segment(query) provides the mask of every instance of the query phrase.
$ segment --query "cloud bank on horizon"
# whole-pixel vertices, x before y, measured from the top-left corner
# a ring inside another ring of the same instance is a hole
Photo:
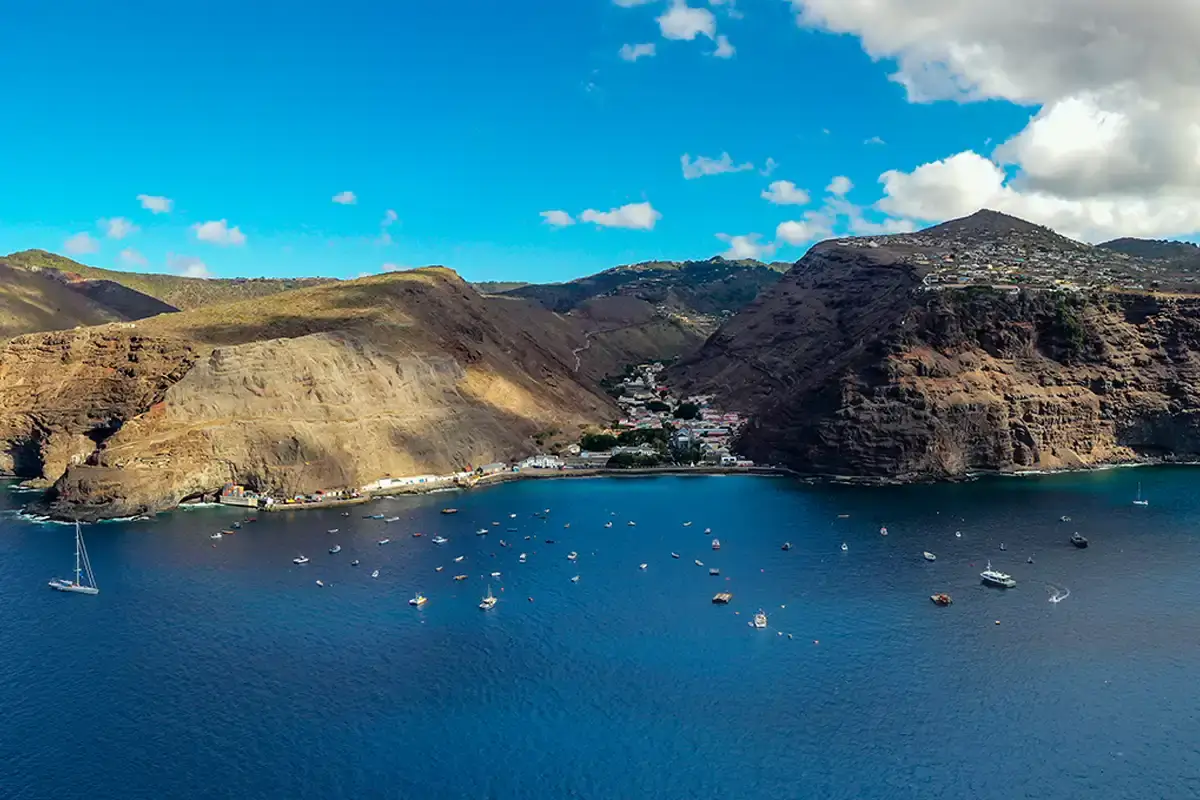
[[[346,57],[333,66],[340,89],[323,100],[340,111],[327,129],[311,125],[308,104],[259,117],[263,142],[201,132],[185,156],[99,181],[79,212],[61,213],[61,199],[48,194],[37,218],[0,227],[0,243],[46,247],[125,269],[171,271],[198,277],[255,273],[360,274],[398,263],[446,263],[477,279],[563,280],[617,263],[655,258],[798,258],[813,242],[832,236],[905,232],[990,207],[1092,242],[1120,236],[1192,238],[1200,231],[1200,61],[1191,52],[1200,32],[1200,5],[1193,0],[1007,0],[580,0],[542,28],[519,27],[500,9],[487,9],[488,25],[517,37],[529,60],[496,57],[517,49],[465,31],[445,39],[453,9],[397,12],[355,35],[328,24],[332,9],[308,11],[295,23]],[[373,79],[372,53],[394,53],[394,31],[413,28],[415,74],[397,63],[389,79],[403,82],[406,102],[394,110],[354,87]],[[267,73],[262,59],[236,65],[234,77],[306,86],[293,72]],[[40,173],[9,163],[0,172],[13,198]],[[228,96],[218,96],[207,115],[230,124],[240,116]],[[119,64],[91,54],[100,80],[128,76]],[[263,47],[283,58],[294,44],[283,31]],[[23,207],[0,199],[0,219],[19,219]],[[135,164],[148,150],[136,139],[120,163]],[[34,63],[19,41],[6,60]],[[83,39],[60,52],[89,58]],[[72,64],[61,64],[63,92],[71,89]]]

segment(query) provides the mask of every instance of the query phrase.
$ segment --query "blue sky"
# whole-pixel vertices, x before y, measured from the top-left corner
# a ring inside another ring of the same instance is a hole
[[[34,247],[65,253],[97,266],[220,276],[326,275],[351,277],[385,268],[444,263],[471,280],[561,281],[634,260],[706,258],[731,249],[731,236],[760,236],[735,242],[743,252],[794,261],[806,251],[805,233],[868,231],[874,222],[903,227],[937,215],[875,209],[885,170],[909,171],[962,151],[980,152],[1021,132],[1038,107],[1006,100],[912,102],[889,57],[872,60],[859,37],[795,23],[799,0],[689,1],[736,50],[729,58],[715,57],[718,41],[702,31],[689,40],[670,37],[661,19],[677,0],[536,0],[439,2],[124,2],[122,12],[91,2],[22,2],[5,10],[7,36],[0,54],[5,121],[0,132],[0,253]],[[652,230],[585,223],[552,226],[542,211],[601,212],[647,201],[656,213]],[[719,159],[754,168],[686,179],[681,156]],[[781,179],[810,194],[808,204],[776,205],[761,194]],[[828,207],[826,187],[835,175],[848,177],[853,187],[839,206]],[[624,45],[653,44],[655,52],[630,63],[618,54]],[[138,196],[170,198],[170,210],[152,214]],[[353,192],[354,203],[333,202],[341,192]]]

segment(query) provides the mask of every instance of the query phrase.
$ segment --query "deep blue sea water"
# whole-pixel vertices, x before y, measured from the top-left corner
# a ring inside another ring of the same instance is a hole
[[[41,800],[66,791],[98,798],[856,798],[1183,798],[1200,796],[1200,499],[1195,468],[1128,470],[900,488],[809,486],[786,479],[719,477],[532,481],[465,493],[398,499],[350,509],[268,514],[214,545],[208,535],[244,514],[226,509],[178,511],[148,522],[104,523],[83,529],[102,593],[96,597],[58,594],[45,585],[73,565],[72,529],[0,515],[0,797]],[[1008,592],[981,587],[977,576],[988,559],[1020,581]],[[476,608],[489,583],[502,600],[491,613]],[[1091,537],[1092,547],[1078,552],[1066,540],[1075,529]],[[953,594],[954,606],[938,609],[928,598],[936,590]],[[746,624],[760,606],[770,615],[768,631]],[[1071,590],[1065,602],[1049,604],[1050,585]],[[736,595],[727,608],[709,602],[718,589]],[[4,491],[0,505],[19,509],[23,495]],[[419,589],[431,599],[421,611],[406,602]],[[391,525],[360,517],[375,512],[402,517]],[[1151,506],[1131,505],[1139,480]],[[724,545],[713,553],[706,526]]]

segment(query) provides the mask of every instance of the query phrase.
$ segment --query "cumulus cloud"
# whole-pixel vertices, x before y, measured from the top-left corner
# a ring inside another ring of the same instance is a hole
[[[828,198],[821,207],[806,212],[798,219],[780,223],[776,230],[776,242],[797,246],[811,243],[837,235],[876,235],[910,232],[918,228],[910,218],[881,215],[877,212],[870,212],[875,219],[867,216],[867,210],[834,194]]]
[[[127,248],[120,251],[118,258],[122,265],[134,268],[139,268],[147,266],[148,262],[146,258],[139,252],[131,248]]]
[[[619,52],[620,59],[630,62],[634,62],[643,57],[653,57],[656,53],[656,46],[652,43],[642,43],[638,44],[626,44],[622,46]]]
[[[845,176],[835,176],[826,188],[826,192],[841,197],[847,194],[853,188],[853,184],[849,178]]]
[[[761,191],[761,197],[776,205],[804,205],[810,202],[810,196],[806,191],[797,187],[792,181],[779,180],[771,183],[766,190]]]
[[[877,136],[872,136],[864,140],[864,145],[872,146],[875,145],[885,145],[886,143],[881,137]]]
[[[122,239],[129,235],[138,231],[138,227],[129,220],[122,217],[103,219],[98,220],[98,226],[104,233],[106,237],[113,239]]]
[[[150,211],[155,214],[164,213],[169,213],[173,206],[173,200],[163,196],[155,196],[144,194],[138,194],[137,199],[143,208]]]
[[[786,221],[778,225],[775,234],[777,242],[782,242],[794,246],[798,246],[829,237],[833,232],[825,225],[824,220],[798,220],[794,221]]]
[[[194,224],[192,230],[198,240],[224,246],[239,246],[245,244],[246,238],[238,226],[230,227],[225,219]]]
[[[716,19],[712,12],[705,8],[688,7],[686,0],[673,0],[666,12],[657,18],[662,36],[667,39],[691,41],[701,34],[710,39],[716,39]]]
[[[99,244],[91,235],[86,232],[81,232],[70,237],[64,241],[63,247],[66,252],[71,255],[82,255],[96,252],[99,248]]]
[[[331,198],[334,203],[346,205],[357,204],[357,198],[353,191],[343,191],[336,194]]]
[[[761,235],[757,233],[733,236],[720,232],[716,237],[729,245],[729,249],[720,255],[724,258],[734,260],[752,259],[757,260],[770,256],[776,251],[776,243],[761,243]]]
[[[730,42],[727,36],[722,34],[717,36],[716,42],[717,46],[712,55],[718,58],[727,59],[732,58],[736,51],[734,47]]]
[[[764,176],[770,176],[775,171],[779,164],[772,157],[768,157],[763,167],[759,172]]]
[[[544,219],[544,223],[556,227],[562,227],[575,224],[574,218],[567,212],[560,210],[550,210],[540,212],[540,216]]]
[[[706,176],[727,173],[745,171],[755,169],[752,163],[735,164],[729,153],[723,152],[719,158],[715,159],[703,156],[698,156],[692,160],[689,154],[684,154],[681,158],[683,177],[688,180]]]
[[[790,0],[801,26],[857,36],[870,56],[894,64],[893,80],[904,86],[911,101],[999,99],[1038,108],[1026,127],[987,156],[967,151],[904,171],[884,173],[885,201],[880,207],[917,209],[925,213],[952,208],[969,213],[961,204],[984,197],[989,205],[1088,239],[1118,235],[1163,236],[1200,231],[1200,60],[1194,57],[1194,43],[1200,35],[1200,7],[1192,0],[1156,0],[1149,6],[1119,0],[1011,0],[1000,4],[990,0]]]
[[[197,278],[212,278],[212,274],[205,263],[198,257],[169,253],[167,257],[168,267],[173,273],[186,277]]]
[[[588,209],[580,214],[579,219],[584,222],[591,222],[599,226],[640,230],[652,230],[658,220],[662,218],[662,214],[653,208],[649,201],[640,203],[629,204],[603,212],[592,209]]]

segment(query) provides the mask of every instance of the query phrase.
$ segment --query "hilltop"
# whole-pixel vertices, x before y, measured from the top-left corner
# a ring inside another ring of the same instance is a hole
[[[295,289],[330,283],[334,279],[320,278],[301,278],[289,279],[255,278],[219,279],[186,277],[173,275],[116,271],[87,266],[67,258],[41,250],[27,250],[5,256],[0,261],[13,268],[60,277],[64,281],[90,280],[111,282],[156,299],[178,310],[187,310],[217,304],[268,296]]]
[[[1154,259],[1176,261],[1200,259],[1200,246],[1189,242],[1139,239],[1126,237],[1112,240],[1096,245],[1101,248],[1144,259]]]
[[[744,453],[758,462],[785,464],[803,472],[907,480],[957,477],[981,470],[1053,469],[1200,455],[1200,302],[1189,274],[1166,262],[1143,259],[1080,243],[1016,218],[985,212],[912,234],[826,241],[813,248],[784,278],[717,331],[697,354],[672,369],[669,381],[688,391],[713,392],[725,406],[749,413],[753,420],[740,441]]]
[[[467,465],[516,458],[536,451],[538,440],[610,419],[617,411],[584,370],[577,374],[574,350],[586,344],[578,329],[561,318],[523,302],[488,302],[448,269],[428,268],[288,291],[262,298],[76,330],[19,336],[0,349],[0,468],[54,483],[46,506],[58,513],[108,518],[161,509],[235,481],[280,495],[360,485],[383,476],[449,472]]]

